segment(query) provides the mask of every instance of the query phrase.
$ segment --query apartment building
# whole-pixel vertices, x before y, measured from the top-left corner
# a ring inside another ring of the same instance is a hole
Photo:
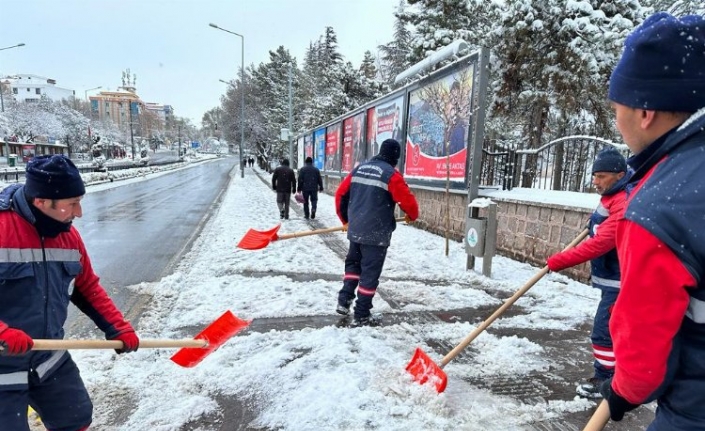
[[[56,85],[56,80],[49,78],[31,74],[19,74],[0,78],[0,80],[6,88],[9,86],[15,99],[20,102],[33,103],[39,102],[43,95],[54,101],[60,101],[63,99],[69,99],[75,97],[75,90],[60,87]]]

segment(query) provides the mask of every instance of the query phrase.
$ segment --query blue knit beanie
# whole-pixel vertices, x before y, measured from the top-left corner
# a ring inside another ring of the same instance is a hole
[[[622,154],[614,148],[608,147],[598,153],[592,167],[592,173],[601,172],[611,172],[613,173],[626,172],[627,168],[626,161]]]
[[[44,155],[35,157],[28,162],[26,168],[25,195],[31,198],[62,199],[77,197],[85,194],[85,186],[78,170],[72,161],[67,157],[63,155]]]
[[[393,139],[387,139],[381,143],[379,153],[377,157],[389,163],[393,166],[396,166],[400,157],[401,149],[400,145],[398,141]]]
[[[705,106],[705,17],[693,15],[677,18],[665,12],[658,12],[649,17],[626,38],[624,52],[610,78],[608,98],[612,101],[629,107],[650,110],[680,112],[694,112]]]

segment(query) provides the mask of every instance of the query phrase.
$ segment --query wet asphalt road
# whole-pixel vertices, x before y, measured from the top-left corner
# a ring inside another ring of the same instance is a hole
[[[131,291],[122,288],[130,285],[158,280],[172,271],[173,265],[179,261],[193,240],[199,233],[211,210],[219,204],[219,198],[227,186],[230,172],[237,164],[237,158],[226,157],[137,182],[101,191],[88,193],[82,201],[83,217],[74,221],[85,243],[95,271],[101,279],[103,285],[119,307],[133,322],[139,317],[140,301]]]

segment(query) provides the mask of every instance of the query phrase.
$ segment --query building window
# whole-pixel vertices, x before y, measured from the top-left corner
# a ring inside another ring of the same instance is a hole
[[[29,91],[30,93],[30,88],[29,87],[26,89],[28,93]]]
[[[14,87],[16,88],[11,89],[13,90],[13,94],[17,95],[18,93],[18,88]]]
[[[40,88],[36,88],[35,91],[37,95],[40,95],[41,94],[41,90]]]

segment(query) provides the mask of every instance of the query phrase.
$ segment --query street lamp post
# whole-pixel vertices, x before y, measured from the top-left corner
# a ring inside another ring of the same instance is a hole
[[[4,107],[3,89],[2,78],[0,78],[0,112],[5,112]],[[0,47],[0,51],[25,46],[25,44],[24,43],[20,43],[15,45],[7,47],[1,48]],[[6,159],[9,163],[9,144],[6,141],[5,145]]]
[[[89,101],[88,96],[88,92],[94,90],[98,89],[102,89],[102,86],[98,86],[98,87],[91,88],[84,91],[85,99],[87,102]]]
[[[292,121],[292,63],[290,60],[288,71],[288,99],[289,104],[288,108],[288,133],[289,155],[290,164],[293,168],[294,166],[293,144],[292,135],[293,128]]]
[[[2,83],[0,80],[0,112],[4,112],[4,102],[2,94]],[[1,48],[0,47],[0,51],[14,48],[26,46],[25,45],[24,43],[20,43],[15,45],[7,47]]]
[[[245,83],[244,60],[244,36],[240,34],[224,29],[210,22],[209,26],[226,32],[237,36],[241,38],[241,128],[241,134],[239,146],[240,167],[241,171],[241,178],[244,178],[243,152],[244,136],[245,114],[245,104],[244,97]]]

